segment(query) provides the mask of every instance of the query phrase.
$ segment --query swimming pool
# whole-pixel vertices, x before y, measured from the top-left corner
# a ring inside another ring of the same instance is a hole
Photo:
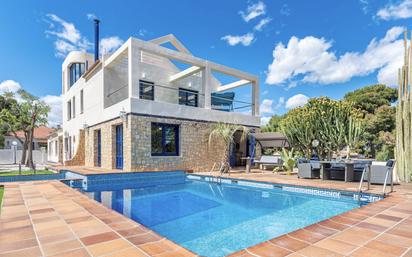
[[[358,207],[371,201],[380,200],[377,196],[365,195],[361,201],[357,201],[357,196],[353,193],[266,183],[259,183],[251,181],[226,179],[218,180],[205,176],[179,174],[171,175],[167,173],[170,177],[166,184],[157,180],[161,175],[154,178],[147,174],[142,174],[143,179],[96,180],[90,179],[82,187],[82,191],[90,197],[144,225],[171,240],[202,256],[223,256],[323,220]]]

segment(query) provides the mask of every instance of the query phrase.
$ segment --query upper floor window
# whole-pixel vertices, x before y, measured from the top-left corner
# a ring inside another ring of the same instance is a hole
[[[151,82],[140,80],[139,83],[139,93],[140,99],[153,100],[154,100],[154,84],[155,83]]]
[[[173,124],[151,123],[151,156],[179,156],[179,126]]]
[[[85,71],[85,64],[83,63],[72,63],[70,67],[70,87],[82,76]]]
[[[189,106],[198,107],[198,91],[191,90],[180,88],[179,89],[179,104],[181,105],[185,105]]]

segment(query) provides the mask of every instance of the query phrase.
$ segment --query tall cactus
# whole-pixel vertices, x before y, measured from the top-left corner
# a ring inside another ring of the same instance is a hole
[[[408,47],[407,32],[406,30],[404,33],[404,65],[399,69],[398,76],[398,101],[396,111],[396,142],[395,155],[397,163],[396,164],[396,170],[400,180],[407,182],[411,182],[412,156],[411,157],[412,150],[412,138],[411,140],[412,132],[411,115],[412,111],[411,96],[411,90],[412,68],[411,69],[412,61],[412,49],[410,43]]]

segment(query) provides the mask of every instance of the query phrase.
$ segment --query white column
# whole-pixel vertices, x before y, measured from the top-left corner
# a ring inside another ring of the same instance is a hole
[[[260,115],[259,110],[259,81],[257,80],[252,82],[252,105],[253,103],[252,114],[254,116],[258,116]]]
[[[211,96],[212,80],[212,76],[211,69],[208,63],[207,63],[203,71],[202,78],[202,83],[203,91],[205,96],[204,101],[204,108],[207,109],[211,109]]]
[[[128,86],[129,94],[128,92],[129,98],[134,97],[138,98],[139,96],[139,77],[140,79],[139,72],[140,50],[138,47],[133,44],[133,40],[130,40],[128,48]]]

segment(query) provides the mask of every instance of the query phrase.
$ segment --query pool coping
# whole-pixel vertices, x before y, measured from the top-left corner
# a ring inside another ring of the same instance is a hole
[[[412,254],[412,191],[404,194],[396,192],[381,200],[341,214],[295,231],[266,241],[231,254],[230,256],[330,256],[365,256],[368,252],[375,256],[400,256],[404,254]],[[18,182],[4,183],[4,189],[3,208],[7,208],[12,213],[13,206],[18,209],[22,204],[27,206],[25,198],[18,201],[9,200],[9,194],[13,194],[14,189],[26,186],[32,188],[36,186],[49,185],[54,187],[70,200],[77,199],[75,202],[90,213],[97,211],[95,217],[114,230],[110,225],[113,221],[119,219],[134,225],[134,227],[143,228],[148,235],[157,235],[159,240],[150,242],[151,246],[150,251],[163,249],[159,256],[196,256],[194,253],[166,238],[160,236],[155,232],[89,198],[80,192],[56,180],[46,181]],[[156,242],[167,243],[174,246],[173,251],[165,251],[163,246],[156,247]],[[0,216],[0,227],[9,222],[8,218],[4,219],[3,210]],[[385,240],[389,236],[405,243],[401,246],[389,240]],[[248,179],[247,181],[262,183],[262,181]],[[0,242],[4,232],[3,228],[0,232]],[[135,246],[136,250],[142,251],[139,246]],[[325,189],[316,185],[312,187]],[[130,242],[127,237],[120,236]],[[155,253],[148,256],[157,256]],[[31,197],[26,200],[31,202]],[[32,228],[36,224],[31,223]],[[337,189],[328,188],[332,191]],[[384,248],[392,251],[385,251]],[[0,256],[2,251],[0,246]],[[293,184],[286,185],[298,186]],[[270,184],[276,183],[266,182]],[[392,253],[399,253],[398,255]]]

